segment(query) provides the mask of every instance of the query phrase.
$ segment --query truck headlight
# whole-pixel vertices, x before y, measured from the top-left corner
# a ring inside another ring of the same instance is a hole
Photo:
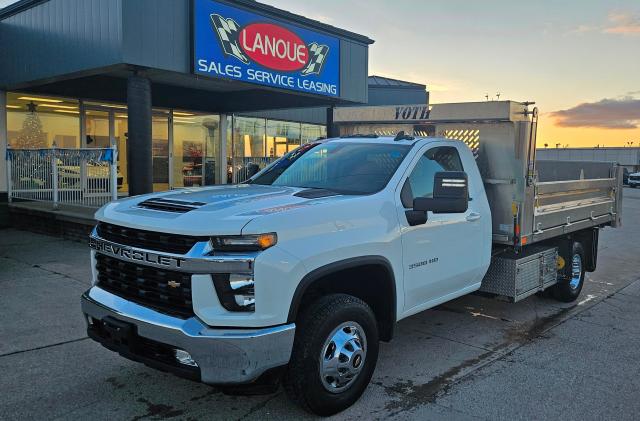
[[[275,245],[277,242],[277,237],[276,233],[267,233],[265,234],[230,236],[220,236],[211,238],[211,244],[214,250],[221,251],[255,251],[264,250]]]
[[[214,285],[220,301],[223,307],[228,311],[241,312],[251,312],[255,311],[255,292],[253,275],[249,274],[212,274]]]

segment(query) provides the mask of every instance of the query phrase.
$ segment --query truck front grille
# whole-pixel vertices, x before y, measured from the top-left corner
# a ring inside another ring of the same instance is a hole
[[[629,176],[629,178],[628,179],[632,181],[640,181],[640,176]]]
[[[154,251],[179,254],[186,254],[197,242],[208,241],[208,237],[187,236],[183,235],[155,232],[136,229],[100,222],[97,227],[97,234],[103,239],[127,246],[141,248]]]
[[[179,272],[158,269],[126,262],[96,253],[97,286],[109,292],[128,300],[165,314],[185,319],[194,316],[192,300],[191,275]]]

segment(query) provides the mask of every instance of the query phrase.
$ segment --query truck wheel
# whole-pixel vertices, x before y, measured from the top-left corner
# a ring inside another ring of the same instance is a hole
[[[565,257],[566,265],[570,265],[559,275],[559,279],[556,285],[555,284],[552,291],[555,299],[564,302],[572,302],[576,300],[580,294],[584,283],[585,271],[585,254],[582,246],[579,242],[574,242],[572,248],[572,253],[569,259]]]
[[[298,320],[291,359],[284,377],[284,386],[287,393],[292,400],[308,411],[323,416],[335,414],[349,407],[359,398],[366,388],[373,374],[377,361],[379,345],[379,339],[376,319],[370,307],[363,301],[353,296],[342,294],[332,294],[318,299],[302,313]]]

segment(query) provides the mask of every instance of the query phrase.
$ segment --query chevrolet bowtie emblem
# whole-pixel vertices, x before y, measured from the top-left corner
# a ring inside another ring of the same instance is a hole
[[[167,282],[167,285],[172,288],[176,288],[181,286],[181,283],[172,280]]]

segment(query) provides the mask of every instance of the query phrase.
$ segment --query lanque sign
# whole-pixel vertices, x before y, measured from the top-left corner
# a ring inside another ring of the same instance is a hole
[[[299,27],[276,21],[257,14],[210,0],[194,0],[194,72],[203,75],[233,79],[280,88],[330,96],[339,96],[339,40],[335,38]]]
[[[293,71],[300,70],[308,64],[308,48],[300,38],[294,33],[283,27],[271,24],[255,23],[257,24],[251,24],[241,30],[239,38],[242,50],[248,55],[251,60],[273,70],[282,71]]]

